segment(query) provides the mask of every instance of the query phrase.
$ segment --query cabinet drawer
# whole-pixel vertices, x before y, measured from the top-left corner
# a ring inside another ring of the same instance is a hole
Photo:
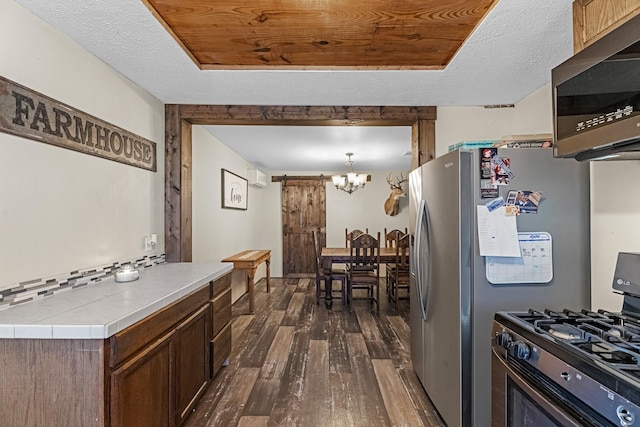
[[[230,271],[223,276],[219,278],[212,283],[212,298],[215,299],[217,295],[221,294],[227,290],[231,289],[231,282],[232,276]]]
[[[211,372],[212,378],[216,375],[230,354],[231,348],[231,323],[228,323],[226,327],[213,339],[211,347],[212,355],[212,368]]]
[[[207,286],[188,295],[148,317],[138,322],[119,332],[110,338],[111,355],[110,360],[110,366],[115,367],[157,338],[175,327],[184,320],[185,314],[192,313],[200,307],[209,302],[209,287]]]
[[[227,324],[231,319],[232,314],[231,305],[231,288],[224,293],[219,295],[211,301],[211,305],[213,324],[211,338],[215,337]]]

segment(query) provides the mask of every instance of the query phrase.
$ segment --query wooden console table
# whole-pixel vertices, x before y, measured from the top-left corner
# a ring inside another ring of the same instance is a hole
[[[270,250],[247,250],[221,260],[224,262],[232,262],[234,265],[234,269],[240,269],[245,271],[247,275],[247,291],[249,295],[249,310],[252,315],[254,312],[254,278],[257,267],[264,262],[266,263],[266,284],[267,292],[270,292]]]

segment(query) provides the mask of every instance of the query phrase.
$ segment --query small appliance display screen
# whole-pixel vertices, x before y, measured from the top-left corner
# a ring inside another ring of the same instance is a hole
[[[591,128],[600,127],[640,115],[640,79],[636,76],[640,75],[640,41],[555,87],[556,88],[557,140],[569,137]]]

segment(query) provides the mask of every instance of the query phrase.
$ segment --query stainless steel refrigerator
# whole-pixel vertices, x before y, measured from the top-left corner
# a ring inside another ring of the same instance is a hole
[[[579,309],[590,306],[589,164],[569,159],[555,159],[550,148],[497,149],[498,158],[507,159],[506,170],[512,173],[507,185],[497,186],[498,194],[506,200],[510,191],[542,191],[542,197],[537,207],[537,213],[522,213],[516,217],[518,232],[546,232],[551,236],[552,262],[552,277],[549,283],[503,283],[490,275],[495,284],[487,280],[486,259],[479,252],[477,220],[477,206],[486,204],[496,194],[481,195],[487,172],[483,170],[480,149],[454,151],[431,161],[410,173],[411,293],[411,352],[414,369],[437,410],[449,427],[490,425],[491,371],[490,359],[491,325],[494,313],[500,310],[524,310],[542,307],[557,310],[565,308]],[[490,185],[485,191],[495,191]]]

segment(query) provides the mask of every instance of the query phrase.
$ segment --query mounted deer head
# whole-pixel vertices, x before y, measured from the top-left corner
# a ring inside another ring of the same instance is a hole
[[[384,204],[384,209],[386,214],[392,216],[398,215],[399,207],[399,198],[406,196],[405,192],[402,188],[401,184],[409,180],[402,175],[399,179],[396,175],[395,182],[392,182],[390,174],[387,178],[387,181],[389,184],[392,191],[390,195]]]

